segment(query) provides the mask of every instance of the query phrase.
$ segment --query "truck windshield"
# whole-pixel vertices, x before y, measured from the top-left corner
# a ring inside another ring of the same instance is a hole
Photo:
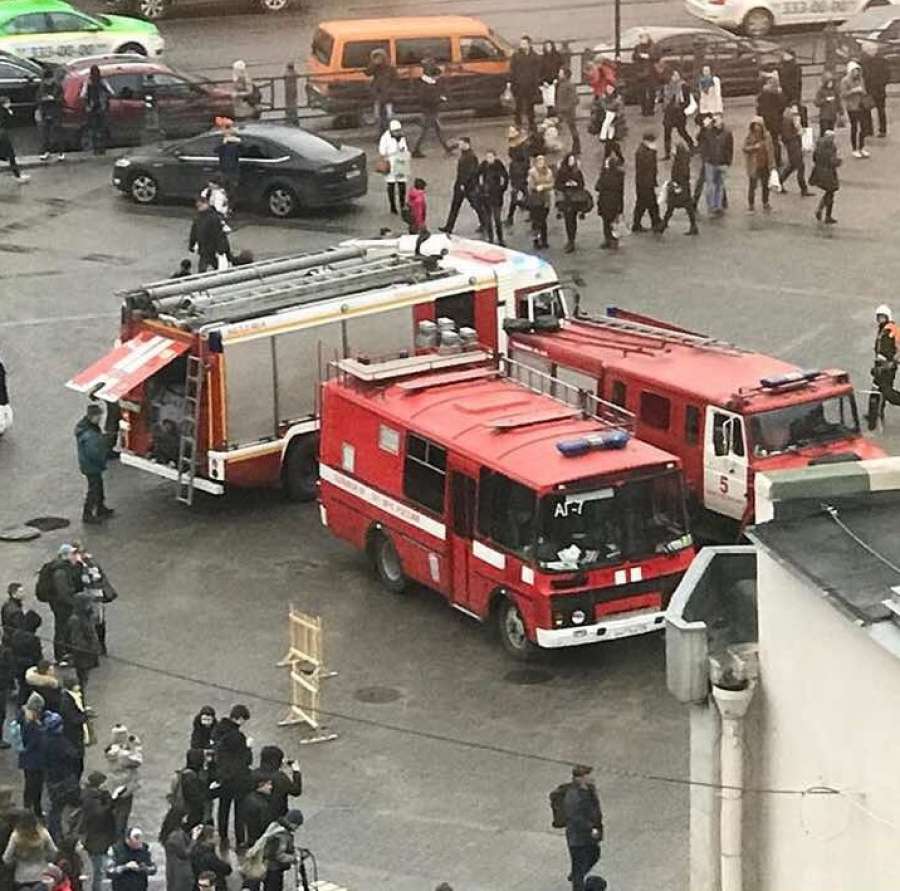
[[[749,419],[749,430],[754,454],[760,456],[776,454],[807,446],[859,435],[859,425],[855,401],[850,393],[818,401],[808,402],[751,415]]]
[[[537,562],[544,570],[566,571],[639,559],[653,554],[674,552],[690,545],[680,472],[673,471],[622,482],[603,488],[550,495],[541,500],[536,548]]]

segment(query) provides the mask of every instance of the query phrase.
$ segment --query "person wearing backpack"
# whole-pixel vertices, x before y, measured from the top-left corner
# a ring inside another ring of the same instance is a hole
[[[241,804],[241,811],[246,829],[246,841],[249,846],[254,845],[275,818],[273,811],[272,791],[273,785],[272,777],[268,773],[254,772],[255,789],[245,796]]]
[[[571,861],[571,871],[570,876],[572,891],[585,891],[585,879],[600,857],[600,843],[603,837],[603,819],[598,795],[594,786],[590,780],[592,770],[591,766],[579,765],[572,769],[572,783],[565,794],[564,802],[566,839]]]
[[[194,846],[202,830],[201,826],[188,827],[186,817],[180,824],[168,834],[164,841],[164,848],[166,856],[166,891],[193,891],[195,880],[191,859]]]
[[[78,551],[70,544],[62,544],[56,558],[43,565],[40,570],[35,593],[38,600],[49,604],[54,617],[54,658],[60,662],[65,656],[67,651],[67,632],[69,620],[73,613],[75,605],[75,596],[82,588],[80,558]]]
[[[284,817],[272,822],[258,840],[248,851],[241,868],[244,879],[244,888],[254,891],[282,891],[284,884],[284,874],[294,865],[296,853],[294,834],[303,822],[303,815],[301,811],[292,808]]]

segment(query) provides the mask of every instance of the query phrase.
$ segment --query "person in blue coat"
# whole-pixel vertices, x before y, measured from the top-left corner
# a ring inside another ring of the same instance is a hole
[[[98,523],[112,515],[114,511],[106,506],[103,479],[106,468],[109,449],[108,443],[100,427],[102,409],[99,405],[92,403],[87,406],[85,415],[76,425],[74,433],[76,440],[79,468],[87,481],[87,492],[83,508],[82,519],[83,523]]]
[[[24,775],[23,804],[26,810],[32,811],[39,820],[43,821],[42,799],[46,764],[46,730],[43,723],[45,702],[42,695],[32,692],[18,716],[22,747],[18,756],[18,765]]]

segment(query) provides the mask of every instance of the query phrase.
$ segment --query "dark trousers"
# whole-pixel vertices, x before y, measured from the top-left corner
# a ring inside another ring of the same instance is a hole
[[[780,173],[780,180],[783,187],[788,177],[793,173],[796,172],[797,181],[802,193],[806,193],[808,189],[805,174],[805,167],[802,150],[802,145],[799,137],[786,142],[785,147],[787,158],[787,163]]]
[[[69,649],[68,642],[68,626],[72,613],[72,609],[58,602],[53,604],[54,628],[54,635],[53,639],[54,657],[57,662],[63,661],[68,654]]]
[[[534,98],[533,94],[523,94],[515,93],[515,105],[514,118],[516,126],[521,126],[523,121],[527,121],[530,131],[535,130],[535,121]]]
[[[54,112],[43,112],[41,120],[42,150],[45,153],[55,152],[60,150],[59,130],[59,116]]]
[[[31,810],[39,819],[43,819],[42,802],[42,798],[44,783],[44,772],[41,770],[36,770],[24,769],[24,778],[23,805],[26,810]]]
[[[406,182],[387,182],[387,189],[388,201],[391,213],[399,213],[397,200],[399,197],[399,207],[402,208],[406,202]]]
[[[83,519],[96,517],[101,510],[105,507],[105,495],[102,475],[96,474],[86,475],[87,485],[87,490],[83,508]]]
[[[897,373],[897,365],[892,362],[877,364],[872,370],[872,378],[882,397],[884,402],[888,402],[893,405],[900,405],[900,393],[894,388],[894,384]],[[881,415],[882,421],[884,416],[884,405],[882,402],[881,411]],[[833,196],[833,192],[828,194]]]
[[[200,252],[198,259],[198,274],[210,270],[216,270],[218,267],[218,260],[215,253],[210,253]]]
[[[879,94],[873,94],[872,97],[878,120],[878,132],[881,137],[887,134],[886,96],[883,92]]]
[[[575,111],[559,113],[559,119],[561,123],[566,125],[571,135],[572,142],[571,145],[571,153],[578,155],[581,151],[580,137],[578,132]]]
[[[17,162],[14,147],[8,135],[0,130],[0,159],[8,161],[12,174],[17,178],[21,178],[21,172]]]
[[[453,232],[463,201],[466,200],[472,208],[478,218],[479,223],[479,227],[483,227],[484,223],[482,214],[482,210],[475,194],[458,184],[454,188],[451,206],[444,229],[449,233]]]
[[[413,150],[416,153],[420,152],[425,140],[425,136],[429,131],[433,131],[438,140],[447,153],[452,149],[444,137],[441,127],[439,117],[437,110],[430,110],[424,111],[419,123],[421,130]]]
[[[651,223],[654,229],[658,229],[661,223],[659,213],[657,198],[655,192],[651,187],[646,189],[639,189],[636,194],[636,201],[633,214],[633,228],[640,228],[642,224],[644,213],[649,213]]]
[[[536,247],[546,247],[548,244],[548,233],[547,220],[549,208],[545,206],[536,206],[531,208],[531,218],[533,237],[534,243]]]
[[[861,109],[853,111],[848,111],[850,126],[851,149],[856,150],[862,150],[865,146],[865,133],[864,116],[866,113]]]
[[[504,242],[502,216],[503,206],[501,195],[500,199],[490,202],[486,202],[483,212],[484,221],[488,240],[492,242],[497,241],[501,246]]]
[[[643,116],[653,116],[657,91],[656,86],[652,81],[648,80],[643,82],[640,88],[640,98],[641,112]]]
[[[770,194],[769,187],[769,172],[767,168],[753,174],[749,177],[748,186],[748,205],[750,209],[754,209],[757,184],[761,185],[762,198],[764,207],[768,207]]]
[[[824,210],[826,220],[833,217],[834,190],[829,190],[824,192],[821,198],[815,215],[820,218]]]
[[[235,842],[237,846],[242,846],[246,840],[246,829],[244,823],[241,803],[242,795],[232,787],[222,786],[218,801],[218,831],[223,841],[228,839],[228,828],[229,816],[232,804],[234,804],[234,828]]]
[[[673,119],[668,119],[664,120],[664,143],[665,159],[669,158],[671,154],[672,131],[676,130],[680,136],[685,142],[689,148],[693,149],[694,143],[686,129],[686,122],[685,117],[681,116]]]
[[[667,203],[667,207],[665,215],[662,221],[662,228],[665,229],[674,213],[678,209],[684,209],[688,215],[690,226],[692,232],[697,230],[696,221],[696,216],[694,204],[690,194],[689,189],[686,189],[684,201],[676,205],[670,202]]]
[[[106,146],[108,139],[108,125],[106,112],[102,110],[88,111],[88,131],[90,138],[92,150],[96,154],[105,154]]]
[[[601,218],[605,245],[610,246],[616,244],[618,241],[613,229],[613,225],[615,221],[615,217],[611,217],[607,215],[603,215]]]
[[[600,846],[597,842],[592,844],[568,847],[571,861],[571,883],[572,891],[583,891],[585,879],[600,857]]]
[[[512,225],[514,221],[514,216],[516,208],[523,208],[527,206],[527,190],[523,188],[510,187],[509,194],[509,203],[506,221],[507,225]]]
[[[578,226],[578,215],[577,211],[567,209],[562,211],[563,215],[564,226],[568,243],[574,245],[577,234]]]
[[[822,136],[829,130],[834,131],[836,128],[836,120],[825,119],[823,120],[820,116],[819,127],[819,135]]]

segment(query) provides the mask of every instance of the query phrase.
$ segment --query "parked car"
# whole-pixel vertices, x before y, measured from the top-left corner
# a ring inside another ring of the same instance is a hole
[[[753,95],[759,90],[761,73],[775,69],[786,60],[793,57],[793,53],[771,42],[739,37],[719,28],[668,27],[649,26],[625,29],[621,36],[621,59],[619,73],[626,102],[635,103],[639,101],[636,79],[633,75],[632,53],[642,33],[647,32],[653,41],[657,58],[657,69],[662,82],[672,70],[677,69],[689,84],[699,73],[696,61],[698,53],[702,50],[703,61],[710,64],[721,80],[723,95]],[[614,46],[610,41],[594,47],[594,55],[614,56]]]
[[[846,61],[851,59],[862,61],[866,52],[871,52],[884,57],[889,64],[892,83],[900,80],[900,5],[888,5],[868,10],[850,18],[838,28],[836,51],[839,57]]]
[[[3,0],[0,4],[0,49],[42,62],[64,62],[74,58],[113,53],[136,53],[151,57],[162,55],[165,43],[155,26],[139,19],[110,15],[89,15],[60,0]]]
[[[418,79],[422,73],[422,60],[432,58],[443,69],[442,83],[447,100],[446,107],[494,112],[500,111],[500,99],[509,78],[511,47],[484,23],[476,18],[457,16],[423,16],[418,17],[386,17],[378,19],[338,20],[321,22],[315,32],[307,67],[310,77],[307,86],[308,104],[332,115],[352,116],[371,106],[370,78],[364,73],[374,50],[383,50],[398,72],[393,106],[399,111],[419,111]]]
[[[207,130],[218,116],[234,117],[233,95],[230,91],[203,83],[160,62],[133,55],[84,58],[66,65],[62,83],[64,100],[61,126],[67,142],[72,148],[80,148],[85,144],[87,117],[81,93],[92,65],[97,64],[102,75],[113,91],[108,115],[110,145],[139,145],[146,130],[147,97],[153,95],[158,113],[160,133],[167,138],[184,138]]]
[[[883,5],[891,0],[685,0],[685,8],[687,12],[706,21],[723,27],[742,30],[748,37],[764,37],[774,28],[782,26],[822,25],[832,22],[840,22],[859,12]]]
[[[7,95],[11,100],[14,113],[20,120],[32,120],[34,112],[38,88],[43,74],[43,66],[33,60],[5,51],[0,51],[0,95]]]
[[[210,14],[220,14],[223,0],[106,0],[107,7],[117,11],[140,16],[150,20],[158,20],[167,17],[172,11],[175,6],[180,8],[184,6],[200,10],[206,9]],[[258,8],[265,12],[283,12],[292,6],[291,0],[244,0],[245,5]]]
[[[365,195],[368,188],[365,151],[338,143],[297,127],[272,123],[247,123],[234,128],[241,139],[240,176],[237,204],[259,208],[276,217],[286,218],[301,210],[337,205]],[[139,152],[114,162],[113,184],[139,204],[148,204],[164,199],[194,199],[218,169],[217,147],[222,143],[222,133],[216,130],[189,140]]]

